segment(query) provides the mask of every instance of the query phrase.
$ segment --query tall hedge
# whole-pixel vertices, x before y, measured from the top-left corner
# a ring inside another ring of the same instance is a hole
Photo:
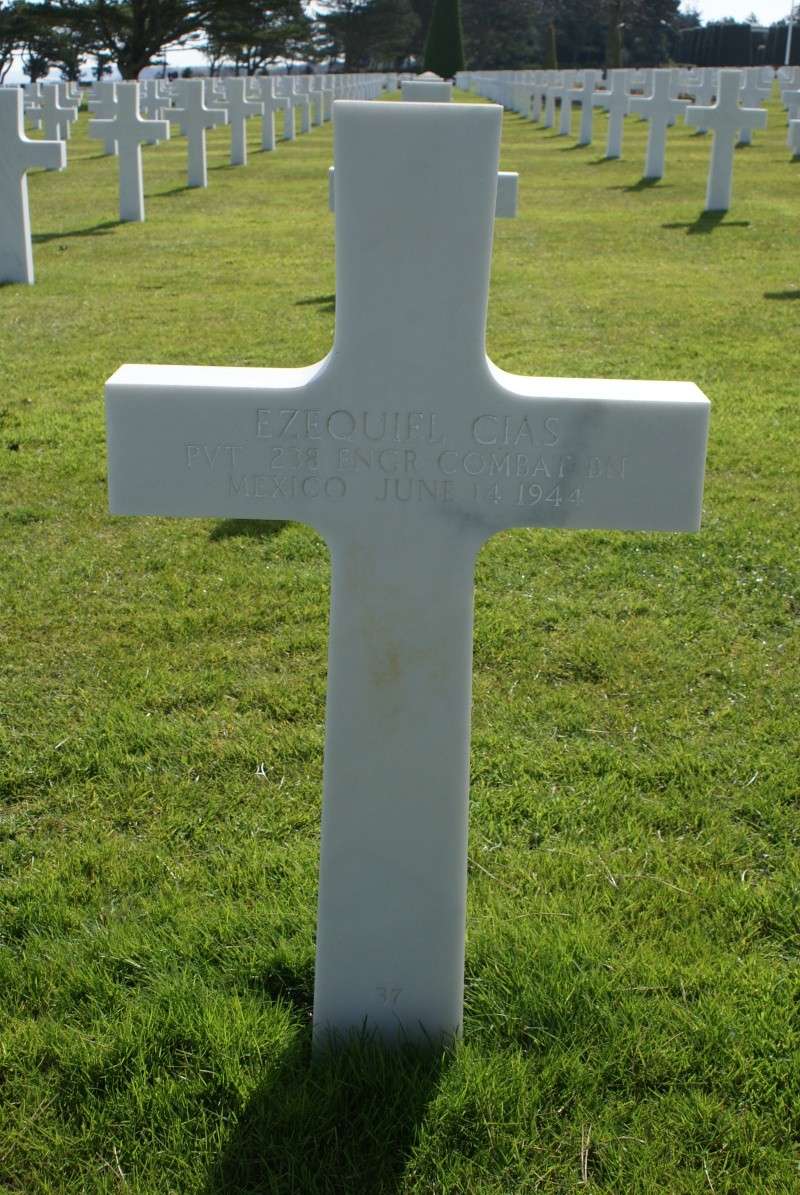
[[[460,5],[460,0],[434,0],[434,4],[424,50],[424,68],[446,78],[453,78],[456,72],[465,70]]]

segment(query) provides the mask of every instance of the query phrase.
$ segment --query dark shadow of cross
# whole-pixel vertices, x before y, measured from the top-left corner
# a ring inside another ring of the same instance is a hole
[[[661,226],[665,229],[685,229],[688,235],[705,235],[710,234],[720,227],[731,228],[749,227],[750,221],[734,221],[725,219],[727,213],[723,211],[704,211],[693,222],[676,222],[666,223]]]
[[[262,1078],[243,1107],[227,1107],[226,1122],[233,1126],[224,1142],[221,1156],[209,1174],[202,1195],[247,1195],[256,1191],[295,1192],[337,1191],[357,1193],[378,1192],[390,1193],[403,1189],[403,1175],[420,1128],[451,1061],[446,1054],[406,1048],[390,1052],[367,1040],[356,1041],[311,1063],[306,1040],[297,1041],[280,1059],[266,1066]]]
[[[338,103],[335,127],[337,276],[335,340],[328,358],[302,369],[265,369],[123,366],[107,384],[110,501],[113,513],[306,521],[326,538],[332,553],[332,595],[314,1020],[316,1041],[366,1025],[388,1040],[438,1041],[459,1032],[462,1021],[474,558],[492,533],[512,526],[669,530],[699,526],[708,402],[690,383],[620,382],[515,376],[498,369],[485,355],[485,333],[502,109],[493,105]]]

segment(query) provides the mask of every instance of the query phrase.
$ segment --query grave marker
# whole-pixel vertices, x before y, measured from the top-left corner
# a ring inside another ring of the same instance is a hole
[[[593,107],[593,98],[597,78],[600,72],[593,70],[585,70],[583,73],[582,82],[570,90],[570,99],[581,106],[581,117],[578,144],[582,146],[589,146],[592,141]]]
[[[475,554],[492,533],[511,526],[692,530],[699,524],[708,402],[690,383],[529,378],[509,374],[490,363],[484,345],[502,110],[495,105],[339,103],[335,113],[337,279],[335,347],[321,363],[293,369],[124,365],[106,384],[110,502],[113,513],[302,520],[319,529],[332,552],[332,589],[314,1024],[315,1044],[367,1027],[388,1042],[436,1043],[460,1031],[463,995],[473,583]]]
[[[594,92],[593,103],[607,111],[609,116],[607,144],[605,157],[609,159],[621,158],[624,123],[624,118],[629,114],[631,98],[627,91],[627,82],[628,72],[623,69],[610,71],[610,90],[605,92]]]
[[[46,84],[42,86],[40,105],[42,124],[46,140],[65,140],[69,125],[69,115],[75,110],[70,106],[62,104],[60,91],[57,84]]]
[[[264,76],[257,76],[252,82],[255,89],[255,98],[261,108],[262,117],[261,130],[261,148],[265,151],[273,151],[276,147],[275,116],[276,111],[283,111],[285,123],[288,105],[288,101],[285,97],[277,96],[274,92],[274,79]]]
[[[0,88],[0,282],[16,282],[32,284],[34,277],[26,171],[37,166],[49,169],[62,169],[66,163],[66,146],[62,140],[31,140],[24,133],[23,96],[20,88]]]
[[[713,140],[709,166],[705,210],[710,211],[725,211],[730,207],[734,150],[740,129],[766,128],[767,114],[763,109],[746,109],[739,106],[741,75],[738,70],[720,70],[719,75],[716,104],[707,107],[693,106],[686,112],[686,124],[713,130]]]
[[[759,68],[752,68],[744,71],[744,81],[740,89],[739,102],[743,108],[756,108],[770,100],[772,85],[763,85],[759,80]],[[740,131],[739,145],[748,145],[752,143],[752,129],[748,127]]]
[[[252,101],[247,98],[245,90],[247,80],[243,77],[225,79],[225,85],[228,119],[231,129],[231,143],[230,162],[232,166],[247,165],[247,121],[262,112],[261,102]]]
[[[141,222],[145,219],[141,148],[141,144],[153,141],[167,139],[169,135],[169,121],[143,119],[139,113],[138,100],[138,84],[134,82],[119,82],[117,86],[117,100],[116,115],[109,120],[93,119],[89,126],[89,136],[112,137],[118,144],[119,178],[119,212],[121,222]]]
[[[205,93],[202,79],[181,80],[177,106],[169,111],[169,118],[178,122],[182,132],[187,137],[188,155],[188,187],[207,187],[207,177],[206,130],[227,123],[227,111],[220,109],[208,109],[204,102]]]
[[[666,130],[679,116],[684,114],[688,106],[687,102],[671,98],[672,74],[671,70],[653,70],[652,94],[646,97],[633,96],[630,100],[630,111],[639,114],[649,122],[649,128],[644,173],[646,179],[661,179],[664,173],[666,140]]]

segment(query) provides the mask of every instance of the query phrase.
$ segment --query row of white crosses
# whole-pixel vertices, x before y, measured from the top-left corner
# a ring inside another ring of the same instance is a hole
[[[298,369],[123,365],[106,384],[110,507],[114,514],[301,520],[323,534],[332,552],[332,586],[313,1032],[317,1049],[367,1031],[393,1046],[407,1041],[437,1047],[461,1032],[464,974],[474,558],[487,537],[510,526],[691,531],[699,526],[709,403],[693,384],[512,376],[493,365],[484,351],[502,109],[494,105],[431,103],[368,104],[340,102],[335,105],[336,221],[336,322],[334,350],[321,362]]]
[[[586,70],[579,77],[576,72],[527,72],[532,78],[497,79],[497,74],[460,76],[461,83],[491,99],[499,100],[515,110],[550,129],[555,123],[556,103],[560,105],[560,135],[571,134],[573,105],[580,106],[581,116],[578,145],[589,145],[592,141],[594,108],[604,108],[609,116],[606,158],[621,157],[624,117],[635,113],[650,123],[643,177],[656,180],[664,176],[667,129],[681,117],[699,132],[714,131],[706,194],[706,210],[727,210],[731,202],[733,153],[736,142],[749,143],[754,129],[765,127],[767,117],[760,105],[768,100],[772,85],[761,67],[749,71],[729,70],[705,70],[695,73],[658,68],[637,74],[627,70],[610,71],[602,91],[598,86],[602,72]],[[782,92],[787,106],[796,101],[795,110],[800,118],[800,89]],[[797,135],[800,144],[800,120],[790,119],[790,135]]]
[[[246,121],[259,115],[262,119],[262,149],[275,150],[275,111],[283,110],[287,137],[294,138],[294,108],[304,109],[310,126],[312,105],[318,124],[329,118],[334,95],[363,99],[378,97],[385,83],[385,76],[331,76],[317,87],[313,78],[304,79],[296,91],[294,79],[284,86],[288,94],[279,96],[273,78],[228,78],[219,92],[213,80],[182,80],[171,85],[159,80],[96,83],[90,102],[89,135],[102,141],[106,153],[119,156],[119,215],[122,222],[141,222],[145,215],[141,146],[170,138],[170,121],[176,122],[187,137],[189,186],[207,186],[205,130],[224,124],[231,125],[231,161],[235,166],[247,163]],[[77,118],[81,98],[69,84],[42,84],[23,90],[18,87],[0,88],[0,282],[34,282],[26,171],[36,166],[58,171],[66,166],[66,141],[71,123]],[[44,140],[32,140],[25,135],[24,116],[44,128]]]
[[[311,130],[313,112],[319,125],[331,111],[324,97],[357,90],[359,98],[376,98],[383,86],[383,76],[370,77],[357,83],[331,75],[329,86],[314,87],[313,77],[305,77],[302,82],[289,77],[231,77],[222,79],[184,79],[163,88],[159,79],[138,83],[108,83],[90,104],[94,117],[90,124],[89,134],[104,141],[108,153],[120,151],[120,220],[137,221],[144,219],[141,147],[169,137],[171,121],[178,124],[188,143],[188,186],[201,187],[207,186],[206,130],[225,124],[231,129],[230,163],[239,167],[247,164],[247,122],[259,116],[262,121],[261,149],[268,151],[276,149],[275,113],[283,111],[285,139],[295,139],[295,108],[300,110],[303,133]]]

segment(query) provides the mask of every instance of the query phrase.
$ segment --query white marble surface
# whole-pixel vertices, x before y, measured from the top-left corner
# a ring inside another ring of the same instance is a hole
[[[644,177],[648,179],[659,179],[663,177],[665,168],[666,136],[667,129],[680,116],[684,114],[688,106],[686,102],[673,97],[673,86],[672,71],[668,69],[652,71],[652,92],[645,96],[633,96],[630,100],[630,111],[640,115],[649,122],[648,138],[644,170]]]
[[[34,283],[34,275],[26,171],[32,168],[61,169],[66,165],[66,147],[62,141],[31,140],[25,135],[23,121],[23,96],[20,88],[0,88],[0,282]]]
[[[246,78],[242,77],[225,79],[225,92],[227,104],[227,115],[231,130],[231,144],[230,159],[231,165],[247,165],[247,121],[263,112],[261,102],[249,100],[246,95]]]
[[[609,90],[601,92],[596,91],[593,96],[593,103],[608,112],[609,120],[605,157],[609,159],[619,159],[622,154],[624,120],[630,110],[630,97],[627,89],[628,71],[623,69],[610,71],[607,83]]]
[[[145,218],[141,145],[156,140],[166,140],[169,136],[169,122],[165,120],[149,120],[140,116],[138,100],[138,83],[129,81],[117,83],[117,101],[115,117],[107,120],[94,119],[90,121],[89,135],[107,139],[112,136],[118,146],[119,176],[119,217],[122,222],[142,222]]]
[[[110,504],[113,513],[302,520],[318,528],[332,550],[332,587],[314,1027],[316,1045],[366,1026],[388,1041],[437,1042],[461,1031],[464,964],[473,569],[476,552],[492,533],[512,526],[696,530],[700,516],[709,403],[692,383],[554,379],[507,374],[491,363],[484,348],[502,111],[495,105],[343,103],[335,105],[337,280],[335,346],[322,362],[296,369],[124,365],[106,384]]]
[[[709,211],[725,211],[730,207],[731,199],[734,151],[741,129],[762,129],[766,127],[767,113],[762,108],[748,109],[741,107],[739,102],[742,79],[741,73],[737,70],[721,70],[719,74],[716,104],[707,107],[695,105],[688,110],[685,118],[688,125],[713,130],[713,141],[709,164],[705,208]]]
[[[202,79],[179,80],[176,106],[169,111],[169,118],[177,122],[187,139],[188,155],[187,153],[188,187],[207,187],[207,168],[206,135],[207,130],[227,123],[227,111],[219,108],[211,109],[207,108],[204,101],[205,93]]]
[[[450,102],[452,98],[452,82],[429,80],[420,78],[411,80],[404,80],[401,84],[401,90],[402,100],[406,102]]]

